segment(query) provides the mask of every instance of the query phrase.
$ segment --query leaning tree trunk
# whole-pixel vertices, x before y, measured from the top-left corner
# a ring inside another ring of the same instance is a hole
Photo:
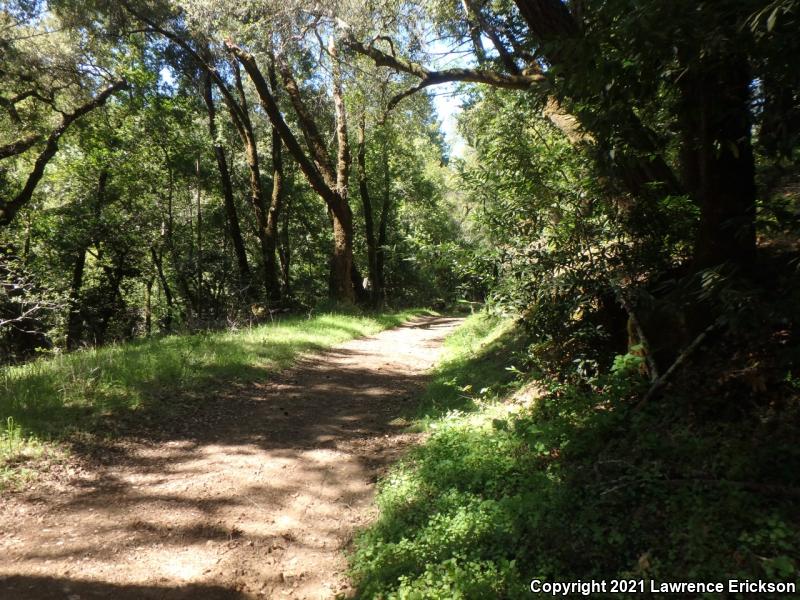
[[[235,203],[229,169],[224,149],[218,138],[216,122],[216,110],[213,99],[211,78],[206,72],[203,78],[204,100],[207,108],[209,132],[212,142],[219,173],[229,233],[237,260],[240,283],[247,296],[252,295],[253,291],[250,271],[245,246],[242,235]]]
[[[271,133],[271,147],[273,175],[271,200],[267,217],[265,232],[265,273],[268,280],[269,296],[271,301],[277,302],[281,301],[281,285],[278,278],[278,266],[276,258],[278,235],[278,227],[282,210],[284,181],[281,138],[277,130],[273,125]],[[274,58],[269,63],[268,73],[270,84],[274,94],[277,89],[277,80],[275,71]]]
[[[312,188],[326,204],[332,216],[334,235],[334,246],[331,263],[331,281],[330,290],[332,299],[350,303],[354,301],[354,293],[350,277],[351,273],[353,240],[352,215],[347,198],[347,187],[349,159],[344,105],[340,78],[334,68],[334,101],[336,112],[338,151],[337,168],[335,172],[329,162],[325,148],[313,119],[305,107],[291,73],[285,65],[281,67],[285,87],[296,113],[298,122],[307,142],[307,149],[303,148],[286,122],[270,88],[254,57],[228,40],[226,45],[244,67],[255,87],[265,111],[278,132],[285,147],[297,163]],[[329,51],[335,57],[335,52]]]
[[[257,233],[261,247],[263,275],[267,298],[271,300],[280,299],[280,288],[274,256],[275,252],[275,240],[270,238],[269,210],[261,179],[260,162],[255,135],[249,116],[249,109],[238,68],[238,63],[234,63],[236,68],[234,70],[236,86],[239,96],[240,113],[229,107],[231,116],[245,146],[246,160],[248,165],[250,188],[250,199],[256,217]]]

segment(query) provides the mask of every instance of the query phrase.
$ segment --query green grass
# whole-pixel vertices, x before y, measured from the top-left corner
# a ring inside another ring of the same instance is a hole
[[[532,597],[527,586],[533,577],[548,581],[639,579],[662,581],[723,581],[737,579],[797,582],[800,562],[800,524],[796,495],[800,485],[800,454],[796,442],[800,433],[796,408],[786,408],[778,420],[769,407],[759,419],[698,421],[686,408],[685,399],[675,396],[633,412],[632,391],[638,388],[638,370],[611,372],[590,383],[533,382],[541,390],[535,401],[519,402],[511,394],[520,384],[505,367],[521,363],[517,354],[525,341],[509,322],[476,314],[448,340],[449,355],[423,397],[419,422],[431,432],[426,442],[415,449],[379,483],[379,518],[357,536],[351,558],[351,572],[361,598],[414,600],[509,599]],[[736,483],[756,481],[755,488]],[[641,597],[609,594],[612,598]]]
[[[474,411],[484,404],[503,396],[518,383],[514,367],[515,360],[523,360],[519,355],[524,349],[524,338],[514,326],[511,319],[505,319],[482,312],[468,317],[463,324],[445,340],[445,354],[432,379],[422,396],[414,417],[418,427],[426,428],[445,415]]]
[[[191,390],[200,390],[215,382],[245,382],[255,380],[291,364],[299,353],[327,348],[351,338],[371,334],[399,324],[422,311],[410,310],[398,313],[378,315],[321,314],[311,318],[291,317],[275,323],[234,331],[170,336],[84,350],[0,369],[0,486],[23,473],[26,459],[40,455],[45,442],[64,439],[75,434],[115,430],[115,424],[146,416],[150,419],[167,418],[180,413],[184,406],[180,396]]]

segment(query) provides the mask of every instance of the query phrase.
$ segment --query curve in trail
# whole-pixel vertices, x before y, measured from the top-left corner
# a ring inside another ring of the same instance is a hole
[[[371,337],[353,340],[324,353],[302,358],[294,367],[270,378],[267,382],[221,393],[201,412],[166,434],[122,445],[103,461],[79,472],[67,486],[8,497],[0,509],[0,599],[20,600],[112,598],[118,600],[289,598],[330,598],[348,592],[343,551],[355,529],[373,517],[373,485],[383,468],[415,439],[397,419],[425,382],[426,372],[440,356],[443,339],[460,321],[452,318],[426,317]]]

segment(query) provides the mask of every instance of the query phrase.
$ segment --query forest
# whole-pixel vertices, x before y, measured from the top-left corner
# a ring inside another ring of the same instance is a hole
[[[0,598],[272,598],[481,599],[549,596],[531,582],[627,581],[626,588],[573,594],[596,597],[661,597],[659,582],[721,582],[723,593],[684,593],[683,597],[799,597],[800,553],[800,4],[797,0],[420,0],[0,0],[0,552]]]

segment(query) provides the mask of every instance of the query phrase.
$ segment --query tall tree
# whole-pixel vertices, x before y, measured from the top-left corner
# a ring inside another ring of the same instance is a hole
[[[315,119],[307,107],[288,61],[284,60],[279,65],[285,89],[293,107],[296,118],[305,139],[307,150],[303,148],[286,122],[275,98],[253,54],[229,40],[226,45],[241,63],[254,85],[264,109],[287,150],[298,164],[310,185],[325,203],[330,213],[334,234],[334,242],[331,260],[330,294],[333,299],[346,302],[354,302],[355,296],[351,277],[353,265],[353,217],[348,198],[350,158],[350,148],[347,133],[347,116],[344,102],[337,44],[333,37],[327,49],[333,65],[332,94],[335,112],[337,146],[336,167],[332,165]]]
[[[212,141],[216,161],[218,169],[227,219],[229,233],[237,260],[241,285],[247,295],[251,297],[253,292],[249,265],[239,222],[230,174],[224,148],[218,137],[218,131],[216,123],[216,109],[212,92],[212,83],[210,75],[206,72],[202,76],[203,88],[203,97],[207,109],[209,133]]]

